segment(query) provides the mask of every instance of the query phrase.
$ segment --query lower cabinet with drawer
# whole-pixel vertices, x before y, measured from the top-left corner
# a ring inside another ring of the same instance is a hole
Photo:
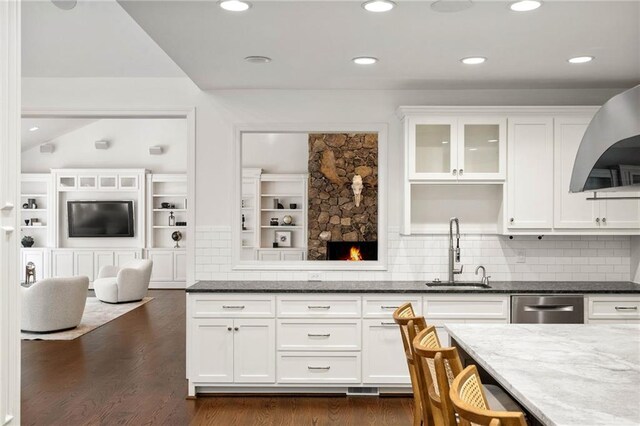
[[[640,296],[636,295],[591,295],[587,296],[587,323],[592,324],[603,323],[601,324],[628,323],[640,323]]]
[[[376,389],[380,392],[410,391],[411,385],[399,327],[393,321],[392,314],[402,303],[411,302],[417,315],[425,315],[428,323],[438,325],[443,345],[449,345],[449,340],[441,326],[448,322],[509,322],[509,295],[496,295],[326,294],[192,293],[187,293],[187,374],[189,382],[189,396],[201,392],[346,392],[353,388]]]

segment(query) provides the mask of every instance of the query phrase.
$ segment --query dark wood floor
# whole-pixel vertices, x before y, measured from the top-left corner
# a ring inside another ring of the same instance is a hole
[[[154,300],[73,341],[22,341],[22,425],[148,425],[153,424],[176,425],[327,425],[407,425],[411,423],[411,399],[405,398],[289,397],[285,396],[263,397],[206,397],[186,401],[187,387],[185,376],[185,295],[183,291],[151,291]]]

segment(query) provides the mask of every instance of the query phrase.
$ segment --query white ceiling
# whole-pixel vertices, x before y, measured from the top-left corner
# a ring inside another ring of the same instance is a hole
[[[59,9],[47,0],[27,0],[22,2],[22,71],[24,77],[184,77],[184,73],[178,67],[114,0],[79,0],[75,8],[67,11]]]
[[[21,151],[23,152],[42,144],[53,140],[63,135],[71,132],[75,130],[86,126],[98,120],[96,119],[70,118],[23,118],[21,121]],[[30,131],[34,126],[40,128],[35,131]],[[95,141],[87,141],[91,143]]]
[[[254,1],[252,9],[243,13],[232,13],[221,10],[215,1],[164,0],[160,1],[119,0],[120,4],[153,39],[187,74],[202,89],[254,88],[381,89],[500,88],[563,88],[630,87],[640,82],[640,3],[636,1],[545,1],[544,6],[534,12],[518,13],[510,11],[506,1],[476,1],[473,8],[457,13],[436,13],[430,7],[430,1],[398,1],[398,7],[388,13],[376,14],[363,11],[359,1]],[[381,61],[373,67],[355,66],[350,59],[361,55],[377,56]],[[462,65],[458,59],[473,55],[487,56],[487,63],[475,67]],[[570,65],[565,60],[577,55],[595,55],[597,60],[585,65]],[[265,55],[274,59],[270,64],[250,64],[242,60],[248,55]],[[91,55],[101,55],[104,50],[91,46]],[[82,40],[77,40],[77,51],[82,49]]]

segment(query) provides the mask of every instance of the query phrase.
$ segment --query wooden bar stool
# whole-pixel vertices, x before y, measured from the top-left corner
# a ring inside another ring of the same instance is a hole
[[[455,410],[458,413],[460,426],[469,426],[473,425],[488,426],[526,426],[527,424],[523,413],[518,411],[492,411],[488,402],[479,377],[476,366],[470,365],[457,375],[451,384],[450,397]]]
[[[417,334],[427,326],[424,317],[420,317],[416,316],[411,303],[405,303],[397,308],[393,314],[393,319],[399,326],[408,367],[412,386],[414,403],[413,426],[429,426],[433,423],[431,412],[430,405],[422,406],[420,392],[421,387],[414,362],[415,358],[412,345],[411,343]]]
[[[428,386],[421,389],[422,403],[431,405],[435,426],[456,426],[457,424],[453,407],[448,397],[449,385],[457,374],[462,371],[462,366],[456,347],[441,347],[435,326],[429,326],[416,335],[413,341],[414,351],[416,357],[417,373],[420,377],[420,382]]]
[[[436,426],[458,426],[455,411],[449,395],[452,382],[462,371],[462,364],[456,347],[441,347],[435,326],[429,326],[417,334],[413,341],[417,370],[421,383],[428,384],[428,387],[421,389],[423,404],[430,403],[432,407],[432,412]],[[498,386],[488,385],[483,388],[493,406],[508,410],[519,410],[518,405]]]

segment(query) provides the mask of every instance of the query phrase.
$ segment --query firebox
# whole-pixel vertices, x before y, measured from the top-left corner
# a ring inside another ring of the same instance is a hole
[[[374,261],[378,260],[378,245],[377,241],[357,241],[353,242],[343,241],[327,241],[327,260],[363,261]]]

